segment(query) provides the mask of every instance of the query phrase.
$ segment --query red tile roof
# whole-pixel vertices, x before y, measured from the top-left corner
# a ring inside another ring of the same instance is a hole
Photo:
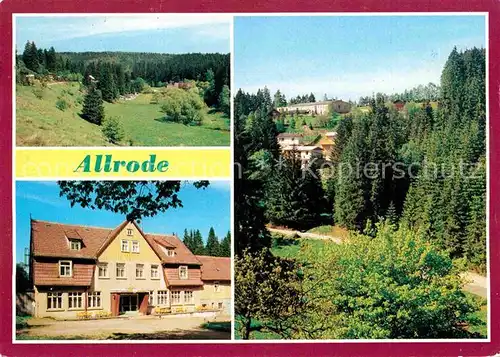
[[[216,281],[220,281],[231,280],[231,259],[227,257],[221,257],[203,256],[197,255],[196,258],[203,264],[201,267],[201,279],[205,281],[213,280]]]
[[[167,286],[202,286],[203,284],[201,277],[201,271],[199,267],[188,267],[188,279],[179,279],[179,270],[178,266],[168,266],[164,268],[164,275]]]
[[[33,250],[32,254],[36,257],[48,257],[69,258],[96,259],[116,237],[123,228],[127,225],[127,221],[122,222],[119,226],[114,229],[97,227],[63,224],[52,222],[33,220],[31,222],[32,228]],[[155,252],[159,256],[163,263],[201,265],[200,261],[191,252],[178,237],[172,235],[150,234],[144,233],[137,224],[133,222],[138,229]],[[82,249],[78,251],[70,249],[68,238],[78,238],[83,242]],[[171,257],[166,255],[165,248],[173,248],[175,252],[175,256]]]

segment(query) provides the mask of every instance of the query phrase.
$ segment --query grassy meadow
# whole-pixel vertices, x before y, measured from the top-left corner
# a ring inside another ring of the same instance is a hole
[[[89,123],[80,117],[83,101],[84,93],[80,91],[80,84],[75,82],[65,82],[61,83],[50,83],[44,88],[38,85],[34,86],[16,86],[16,146],[114,146],[103,135],[99,126]],[[146,146],[229,146],[230,142],[229,119],[221,113],[206,108],[206,116],[201,126],[188,126],[178,123],[166,122],[160,110],[160,104],[150,104],[152,94],[141,93],[133,100],[119,100],[114,103],[104,103],[106,117],[118,117],[125,135],[121,145]],[[57,109],[56,104],[59,99],[63,99],[69,104],[65,110]]]

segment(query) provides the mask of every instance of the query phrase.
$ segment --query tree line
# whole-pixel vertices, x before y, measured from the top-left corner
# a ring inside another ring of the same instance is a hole
[[[231,257],[231,233],[228,231],[225,237],[220,240],[216,235],[213,227],[211,227],[208,234],[206,244],[203,243],[203,238],[199,230],[184,230],[183,242],[192,253],[196,255],[203,255],[219,257]]]
[[[330,158],[331,165],[318,167],[316,160],[304,168],[295,155],[281,155],[276,139],[278,129],[270,111],[275,105],[266,87],[253,94],[237,91],[235,99],[235,179],[236,312],[239,316],[242,336],[249,339],[254,319],[264,322],[264,328],[287,338],[395,338],[472,336],[463,327],[472,322],[476,303],[461,292],[460,270],[470,268],[485,271],[486,233],[485,51],[474,48],[461,52],[453,49],[443,69],[439,105],[434,109],[427,100],[420,104],[408,104],[403,112],[387,105],[387,95],[376,95],[369,100],[371,110],[366,113],[355,112],[338,120],[336,142]],[[275,257],[270,250],[272,238],[266,228],[268,222],[297,229],[307,229],[326,222],[347,228],[352,232],[350,241],[330,249],[324,254],[291,260]],[[393,306],[405,306],[409,319],[406,327],[387,316],[399,316]],[[439,298],[439,313],[449,317],[446,321],[428,317],[436,303]],[[448,286],[450,295],[440,288],[430,295],[429,289]],[[358,255],[362,252],[371,252],[367,261]],[[414,305],[414,299],[420,299],[420,309]],[[380,312],[384,319],[375,318]],[[260,298],[254,300],[254,291]]]
[[[399,100],[406,102],[415,102],[436,101],[440,99],[441,95],[441,89],[439,85],[433,83],[429,83],[426,85],[419,85],[403,92],[391,94],[377,93],[376,96],[382,97],[386,102],[389,101],[393,102]],[[371,100],[373,96],[363,96],[359,98],[357,105],[366,106],[370,105]]]

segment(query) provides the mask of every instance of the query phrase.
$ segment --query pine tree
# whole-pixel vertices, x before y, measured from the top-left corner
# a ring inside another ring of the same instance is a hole
[[[36,46],[34,42],[27,41],[22,57],[24,63],[27,68],[35,72],[37,72],[39,68],[39,64],[38,53]]]
[[[94,124],[101,125],[104,118],[104,108],[102,99],[101,92],[94,87],[96,86],[90,86],[84,100],[82,112],[82,117],[86,120]]]
[[[193,254],[198,255],[202,255],[206,254],[205,249],[203,242],[202,236],[199,230],[196,230],[193,235],[193,242],[192,240],[193,245],[191,250]]]
[[[217,237],[213,228],[212,226],[209,231],[205,249],[205,254],[209,255],[210,256],[220,256],[220,246],[219,241]]]
[[[184,230],[183,242],[186,247],[191,251],[192,251],[194,246],[193,241],[193,231],[191,230],[190,229],[189,233],[187,229]]]
[[[231,257],[231,233],[229,230],[226,235],[223,239],[220,244],[220,256],[225,257]]]

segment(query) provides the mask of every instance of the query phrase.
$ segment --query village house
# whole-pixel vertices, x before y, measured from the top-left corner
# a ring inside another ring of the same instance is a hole
[[[330,155],[333,149],[335,142],[335,138],[337,134],[336,132],[326,132],[319,141],[318,144],[322,148],[323,152],[323,156],[324,156],[326,160],[330,160]]]
[[[307,103],[300,103],[291,105],[284,107],[280,107],[276,109],[282,113],[297,113],[306,114],[323,115],[327,114],[332,110],[337,113],[342,114],[349,113],[351,109],[350,103],[340,100],[335,100],[331,101],[326,101]]]
[[[306,146],[301,145],[297,146],[282,147],[282,152],[286,155],[291,155],[295,152],[299,155],[302,165],[304,166],[313,158],[317,158],[319,159],[323,157],[323,149],[319,146],[312,145]]]
[[[397,100],[393,102],[394,107],[399,111],[402,111],[404,109],[405,103],[405,102],[401,100]]]
[[[31,220],[30,261],[30,277],[34,287],[35,317],[50,317],[58,319],[74,318],[83,312],[98,315],[102,313],[117,316],[123,314],[146,314],[202,311],[211,310],[230,313],[231,289],[230,259],[204,256],[195,256],[182,242],[177,236],[169,235],[144,233],[135,222],[125,221],[114,229],[64,224],[35,220]]]

